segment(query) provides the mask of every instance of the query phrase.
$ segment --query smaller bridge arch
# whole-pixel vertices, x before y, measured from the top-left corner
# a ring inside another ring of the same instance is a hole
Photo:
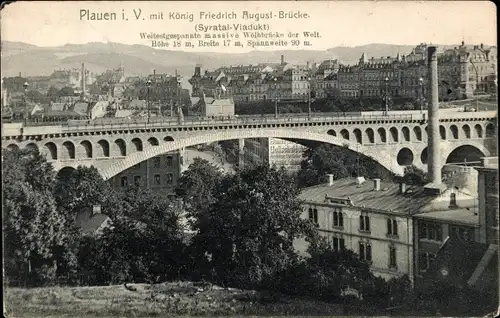
[[[341,135],[343,139],[349,140],[350,138],[349,131],[347,129],[343,129],[340,131],[340,135]]]
[[[428,148],[426,147],[422,150],[420,158],[422,163],[423,164],[427,164],[428,162]]]
[[[30,151],[34,152],[38,152],[39,150],[38,145],[35,143],[30,143],[28,144],[24,147],[24,148]],[[17,147],[18,149],[20,148],[18,147]],[[17,146],[16,144],[15,146]]]
[[[335,130],[333,129],[329,129],[331,130],[328,130],[327,134],[332,136],[336,137],[336,135],[337,135]]]
[[[414,155],[412,151],[408,148],[405,147],[400,150],[399,151],[397,155],[397,161],[400,166],[409,166],[413,164],[414,159]]]
[[[422,135],[422,131],[421,127],[417,126],[416,125],[413,129],[414,134],[415,136],[415,140],[420,141],[422,141],[423,137]]]
[[[440,136],[441,140],[446,140],[447,136],[446,135],[446,130],[444,126],[442,125],[440,125],[439,128]]]
[[[389,131],[390,131],[391,138],[392,142],[396,142],[395,143],[399,142],[399,132],[397,128],[395,127],[391,127]]]
[[[170,136],[166,136],[164,139],[165,142],[173,142],[174,140],[174,138]]]
[[[483,138],[483,128],[480,124],[476,124],[474,127],[475,132],[475,136],[473,137],[478,138]]]
[[[15,151],[19,150],[19,146],[16,144],[10,144],[6,147],[7,149],[7,150],[11,151]]]
[[[457,126],[455,125],[451,125],[450,128],[451,135],[453,139],[459,139],[459,130]]]
[[[45,144],[44,145],[42,153],[46,156],[47,160],[57,160],[58,158],[58,150],[56,144],[52,142],[48,142]]]
[[[150,137],[149,139],[148,137],[147,143],[148,141],[149,145],[154,146],[158,146],[159,144],[159,143],[158,139],[154,137]]]
[[[103,139],[98,141],[96,149],[96,157],[109,157],[110,155],[110,146],[108,141]]]
[[[75,159],[75,145],[70,141],[66,141],[62,144],[63,148],[62,146],[61,158],[59,159]]]
[[[410,142],[411,140],[410,131],[408,127],[404,126],[401,131],[402,132],[403,140],[406,142]]]
[[[360,129],[357,128],[353,130],[353,134],[355,138],[356,142],[360,143],[361,145],[362,143],[362,133]]]
[[[79,151],[80,155],[84,157],[85,158],[92,158],[93,154],[93,149],[91,141],[85,140],[81,142],[80,141]]]
[[[485,136],[486,138],[490,138],[495,136],[495,128],[493,123],[488,123],[486,126],[485,132]]]
[[[142,140],[138,138],[135,138],[131,140],[132,145],[131,146],[131,153],[138,152],[144,151],[143,150],[143,145]]]
[[[366,136],[369,144],[370,142],[371,144],[375,143],[375,136],[374,132],[372,128],[367,128],[365,131]]]
[[[381,128],[378,128],[377,133],[378,131],[378,141],[382,143],[386,143],[387,141],[386,131],[383,127],[379,127]]]
[[[125,141],[123,139],[119,138],[114,141],[113,154],[113,156],[126,156],[127,154],[127,149]]]
[[[462,130],[466,139],[470,139],[471,137],[471,129],[469,125],[465,124],[462,126]]]

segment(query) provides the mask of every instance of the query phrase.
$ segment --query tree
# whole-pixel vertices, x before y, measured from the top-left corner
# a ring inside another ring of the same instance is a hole
[[[70,87],[64,87],[58,91],[58,97],[69,96],[74,96],[75,94],[74,89]]]
[[[312,229],[312,224],[300,218],[302,210],[300,203],[297,199],[298,190],[292,177],[287,174],[285,170],[261,166],[251,170],[246,170],[235,175],[226,175],[218,182],[214,191],[214,199],[205,213],[198,215],[194,226],[198,233],[193,241],[201,255],[208,255],[211,276],[220,283],[235,285],[241,288],[256,288],[269,281],[293,263],[297,257],[293,245],[293,240],[301,236],[306,236]]]
[[[175,192],[181,198],[184,203],[184,207],[189,215],[193,216],[199,213],[206,211],[209,206],[215,201],[214,194],[215,187],[223,175],[216,166],[203,159],[195,158],[188,168],[179,179]]]
[[[4,190],[3,209],[5,248],[5,268],[6,276],[10,279],[25,281],[35,279],[45,282],[53,278],[57,269],[57,258],[55,254],[56,250],[69,244],[69,235],[65,227],[64,220],[56,207],[56,203],[52,196],[52,190],[55,173],[51,165],[38,151],[18,150],[4,152],[3,157]]]
[[[79,258],[83,271],[90,272],[98,284],[121,283],[129,281],[142,282],[155,282],[169,278],[178,278],[181,274],[185,274],[187,263],[184,251],[185,247],[182,241],[182,229],[179,223],[180,219],[178,206],[164,197],[145,190],[130,188],[125,192],[116,194],[119,200],[124,202],[122,212],[113,214],[112,221],[112,226],[104,229],[103,235],[97,238],[84,238],[80,249]]]
[[[347,148],[323,144],[316,147],[307,149],[304,153],[304,158],[298,175],[299,187],[310,186],[326,182],[326,174],[332,174],[335,180],[348,177],[361,176],[368,178],[380,177],[385,178],[391,178],[394,176],[390,172],[372,159]]]
[[[76,216],[76,213],[84,209],[92,208],[95,205],[100,205],[104,203],[109,196],[111,189],[108,183],[107,184],[95,167],[90,167],[78,166],[76,170],[72,170],[68,173],[59,173],[56,184],[54,188],[54,196],[58,206],[66,210],[67,212],[72,213]]]

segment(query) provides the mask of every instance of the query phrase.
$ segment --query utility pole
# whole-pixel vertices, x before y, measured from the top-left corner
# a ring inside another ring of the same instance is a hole
[[[148,79],[147,84],[147,122],[149,125],[150,121],[150,88],[152,83],[151,80]]]
[[[308,118],[311,119],[311,77],[308,77]]]
[[[274,81],[274,88],[275,92],[274,96],[275,102],[275,118],[278,118],[278,92],[277,79],[275,76]]]
[[[423,78],[421,76],[419,79],[420,90],[421,92],[420,109],[421,113],[423,113],[424,102],[424,98],[425,94],[424,93]]]
[[[388,113],[388,89],[389,79],[387,76],[385,79],[385,114],[387,117]]]
[[[471,58],[470,60],[469,60],[474,69],[476,76],[476,86],[475,93],[473,92],[476,98],[476,111],[480,110],[478,108],[479,105],[478,102],[479,83],[479,81],[478,70]]]

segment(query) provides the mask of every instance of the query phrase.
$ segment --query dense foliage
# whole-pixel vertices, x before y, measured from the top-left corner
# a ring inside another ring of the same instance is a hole
[[[342,302],[358,314],[400,313],[462,315],[484,313],[483,308],[493,308],[497,295],[438,282],[422,289],[413,289],[408,276],[386,281],[371,274],[369,263],[350,250],[333,250],[309,220],[301,218],[302,209],[297,197],[299,190],[293,177],[281,169],[264,166],[225,175],[204,160],[195,160],[180,179],[176,199],[135,188],[115,192],[103,179],[95,168],[64,169],[56,175],[51,165],[39,153],[25,150],[10,150],[3,153],[4,196],[3,200],[5,275],[8,282],[41,286],[57,283],[61,277],[69,278],[72,283],[102,285],[135,282],[153,283],[177,279],[206,280],[228,287],[249,288],[289,294],[301,297],[311,297],[330,302]],[[309,152],[310,172],[319,176],[334,172],[338,178],[359,170],[352,158],[340,152],[331,158],[333,149],[327,147]],[[97,207],[109,218],[102,229],[91,232],[85,231],[78,226],[78,218]],[[193,238],[187,238],[181,220],[184,212],[192,217]],[[298,238],[310,243],[307,257],[298,254],[294,246]],[[345,294],[350,290],[362,295],[362,300]],[[419,170],[410,167],[408,174],[419,175]]]
[[[298,182],[301,187],[306,187],[326,182],[327,174],[332,174],[335,180],[348,177],[362,176],[366,178],[381,178],[385,179],[394,177],[394,175],[374,160],[361,154],[355,152],[345,147],[340,147],[332,145],[326,145],[322,144],[316,147],[308,148],[303,154],[304,159],[301,165],[301,169],[298,174]]]

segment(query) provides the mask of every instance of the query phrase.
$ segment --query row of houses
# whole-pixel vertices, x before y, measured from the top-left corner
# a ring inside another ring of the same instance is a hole
[[[427,44],[421,42],[409,54],[374,58],[363,53],[356,65],[344,65],[336,59],[326,60],[319,64],[309,62],[304,65],[294,65],[286,63],[282,55],[280,63],[272,63],[224,67],[211,71],[207,70],[202,74],[200,65],[196,65],[194,74],[189,81],[193,87],[192,96],[201,96],[204,91],[212,90],[219,94],[231,95],[235,102],[252,102],[270,100],[306,101],[311,98],[325,98],[332,93],[347,98],[382,98],[387,95],[422,100],[427,99],[428,87],[427,60],[426,56]],[[497,51],[496,47],[486,47],[482,45],[466,46],[463,41],[460,46],[441,51],[438,59],[440,84],[439,92],[441,100],[450,100],[468,98],[479,92],[489,92],[496,89],[496,81]]]

